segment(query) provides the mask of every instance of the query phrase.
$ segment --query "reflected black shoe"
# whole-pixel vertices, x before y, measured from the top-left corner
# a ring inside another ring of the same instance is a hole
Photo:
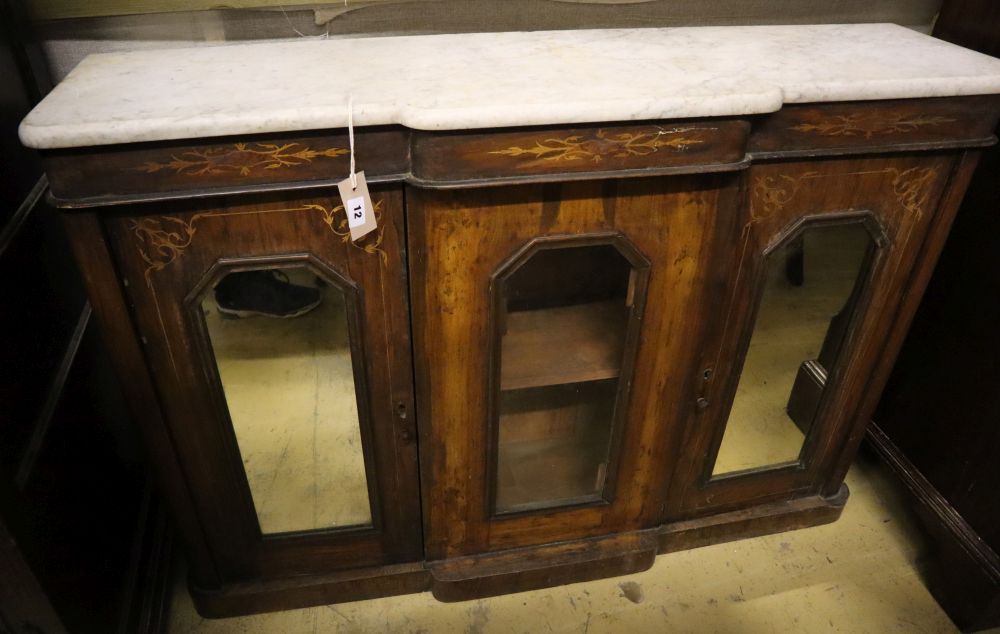
[[[278,318],[289,318],[301,316],[316,308],[321,302],[321,295],[319,289],[292,284],[284,273],[275,269],[231,273],[215,286],[215,297],[220,313],[224,316],[232,318],[250,317],[259,315]]]

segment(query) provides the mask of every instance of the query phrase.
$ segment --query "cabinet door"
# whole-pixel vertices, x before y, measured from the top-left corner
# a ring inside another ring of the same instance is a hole
[[[350,240],[343,208],[334,197],[264,195],[190,203],[133,208],[106,221],[179,457],[198,508],[202,524],[223,580],[299,574],[416,560],[422,556],[407,301],[404,262],[402,194],[398,188],[373,188],[372,197],[379,228],[356,243]]]
[[[862,419],[869,417],[893,352],[885,347],[895,321],[909,319],[899,312],[914,267],[955,159],[948,156],[896,156],[892,157],[772,163],[753,166],[748,175],[749,200],[745,211],[721,229],[720,250],[714,259],[716,315],[701,358],[700,375],[689,400],[689,442],[671,484],[666,520],[727,511],[798,496],[836,493],[841,484],[852,434],[863,433]]]
[[[737,176],[723,175],[505,187],[454,191],[408,190],[414,323],[427,553],[430,559],[599,535],[640,527],[655,521],[658,509],[649,504],[650,488],[662,482],[677,450],[675,416],[694,360],[711,238],[721,210],[733,213]]]

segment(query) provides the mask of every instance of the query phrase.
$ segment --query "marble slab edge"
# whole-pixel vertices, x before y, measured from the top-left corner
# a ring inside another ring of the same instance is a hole
[[[861,24],[853,25],[793,25],[488,33],[230,44],[213,47],[101,54],[87,58],[26,117],[19,130],[23,142],[33,148],[48,149],[340,128],[347,124],[348,101],[352,101],[355,126],[401,125],[414,130],[438,131],[704,117],[743,116],[775,112],[787,104],[961,96],[1000,93],[1000,61],[894,25]]]

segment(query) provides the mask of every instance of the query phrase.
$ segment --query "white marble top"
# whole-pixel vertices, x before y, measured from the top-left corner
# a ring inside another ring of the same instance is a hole
[[[34,148],[56,148],[212,136],[346,127],[348,95],[353,94],[354,125],[401,124],[415,129],[440,130],[529,125],[752,114],[774,111],[786,103],[905,98],[1000,93],[1000,61],[892,24],[852,25],[710,27],[522,32],[284,41],[169,50],[90,55],[27,116],[20,128],[21,141]]]

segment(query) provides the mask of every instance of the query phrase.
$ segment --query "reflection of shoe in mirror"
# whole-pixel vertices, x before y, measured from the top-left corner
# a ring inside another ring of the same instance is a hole
[[[285,273],[275,269],[230,273],[215,286],[215,299],[222,316],[239,318],[259,315],[280,318],[289,318],[301,316],[316,308],[321,303],[321,295],[318,289],[291,283]]]

